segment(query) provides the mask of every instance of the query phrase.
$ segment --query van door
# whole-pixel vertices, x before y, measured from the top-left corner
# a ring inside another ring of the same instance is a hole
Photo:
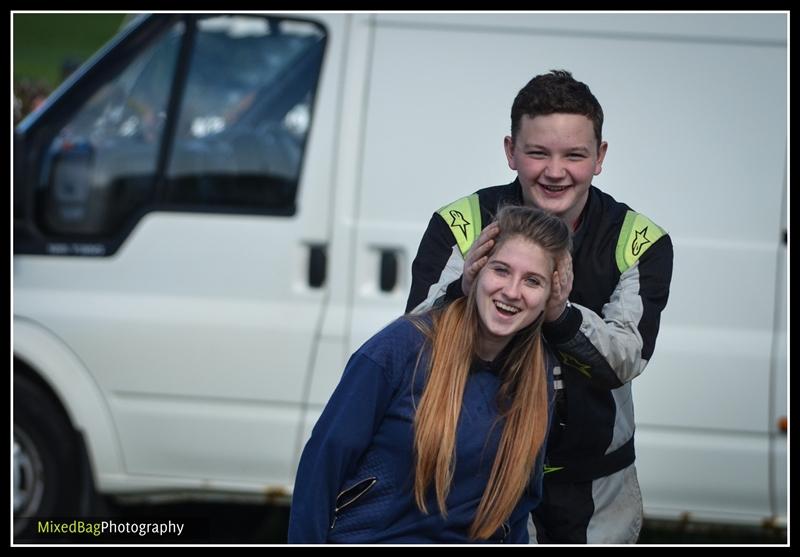
[[[313,354],[326,291],[326,252],[329,239],[329,182],[336,82],[322,64],[337,54],[327,52],[329,30],[315,21],[289,16],[147,16],[62,92],[41,115],[20,129],[17,147],[25,153],[16,188],[26,199],[15,206],[17,221],[25,223],[15,233],[14,290],[15,314],[35,321],[59,336],[80,358],[106,396],[128,472],[146,482],[174,485],[194,479],[205,487],[284,483],[293,476],[294,429],[298,422],[306,372]]]

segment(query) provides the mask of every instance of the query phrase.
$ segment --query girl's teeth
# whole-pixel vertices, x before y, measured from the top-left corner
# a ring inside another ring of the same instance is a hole
[[[512,313],[516,313],[519,311],[518,309],[508,305],[497,302],[496,301],[496,306],[500,309],[504,311]]]

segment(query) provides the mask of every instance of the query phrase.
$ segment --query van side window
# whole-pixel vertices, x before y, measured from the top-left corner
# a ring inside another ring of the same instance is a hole
[[[92,94],[57,133],[45,150],[37,182],[37,219],[42,229],[52,234],[65,236],[92,237],[109,236],[120,229],[131,216],[153,200],[157,158],[164,129],[168,99],[184,24],[179,22],[135,58],[119,73],[113,75]]]
[[[311,117],[311,108],[321,66],[325,35],[322,27],[309,22],[249,16],[214,16],[199,20],[171,156],[167,170],[166,203],[195,210],[233,210],[291,216],[295,211],[295,199]]]

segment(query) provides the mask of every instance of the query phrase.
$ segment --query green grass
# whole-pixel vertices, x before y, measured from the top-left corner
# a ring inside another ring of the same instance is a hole
[[[108,14],[74,13],[46,14],[32,13],[16,13],[12,15],[13,25],[13,76],[15,81],[25,78],[35,81],[44,81],[51,89],[62,81],[62,64],[69,59],[81,64],[118,32],[123,21],[127,14],[123,13]]]

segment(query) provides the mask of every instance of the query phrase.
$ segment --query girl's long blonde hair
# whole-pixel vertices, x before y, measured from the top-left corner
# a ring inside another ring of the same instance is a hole
[[[454,474],[456,435],[466,382],[475,357],[480,323],[476,300],[476,278],[467,297],[458,299],[442,309],[434,310],[431,325],[427,327],[418,319],[412,319],[426,334],[431,355],[427,381],[415,415],[415,500],[421,511],[428,513],[425,498],[429,486],[433,484],[440,513],[446,516],[446,501]],[[511,514],[532,477],[535,460],[546,435],[548,410],[546,373],[540,330],[542,317],[518,333],[501,373],[501,384],[497,397],[500,419],[505,421],[489,480],[469,531],[471,539],[488,539]],[[500,231],[494,250],[512,237],[521,237],[537,245],[554,257],[554,261],[569,251],[571,244],[569,229],[561,220],[538,209],[508,206],[500,210],[496,218]]]

